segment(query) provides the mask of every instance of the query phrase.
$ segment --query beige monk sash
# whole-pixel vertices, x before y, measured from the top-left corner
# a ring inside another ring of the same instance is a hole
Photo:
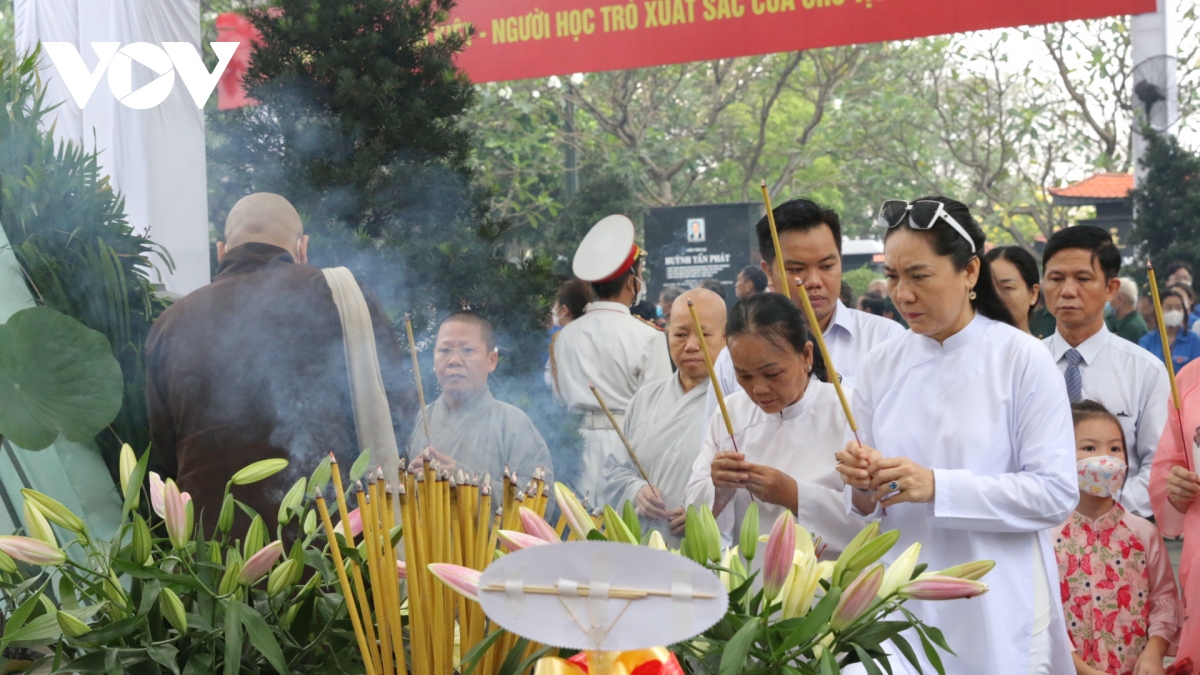
[[[371,467],[381,467],[390,484],[396,484],[399,466],[398,448],[388,402],[381,375],[371,317],[364,295],[350,270],[344,267],[322,269],[341,318],[348,375],[358,441],[360,450],[371,450]]]

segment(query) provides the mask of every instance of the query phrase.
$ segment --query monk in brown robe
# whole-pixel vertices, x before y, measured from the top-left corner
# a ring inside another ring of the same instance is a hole
[[[289,469],[259,483],[233,489],[234,496],[258,512],[274,534],[280,500],[299,477],[309,475],[325,455],[333,451],[346,470],[359,454],[339,312],[321,269],[307,265],[308,240],[297,212],[282,196],[259,192],[241,199],[230,212],[225,227],[225,241],[217,244],[220,267],[213,282],[176,302],[154,323],[145,347],[146,386],[152,441],[152,468],[175,481],[194,498],[196,518],[210,535],[215,530],[225,485],[236,471],[263,458],[287,458]],[[366,291],[380,366],[396,437],[406,439],[417,406],[409,399],[410,382],[400,369],[405,355],[378,301]],[[250,520],[238,509],[233,535],[246,530]]]

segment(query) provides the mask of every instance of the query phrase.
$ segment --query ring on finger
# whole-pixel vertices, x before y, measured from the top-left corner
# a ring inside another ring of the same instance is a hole
[[[888,485],[889,491],[895,492],[899,490],[899,485],[897,481],[891,481]]]

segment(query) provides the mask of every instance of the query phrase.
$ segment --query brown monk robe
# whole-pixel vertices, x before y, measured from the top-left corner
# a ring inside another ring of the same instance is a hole
[[[152,440],[152,467],[175,480],[194,499],[196,519],[210,537],[215,530],[225,485],[236,471],[255,461],[270,458],[288,458],[288,469],[261,483],[234,488],[233,495],[262,515],[274,537],[279,503],[298,477],[309,475],[325,455],[333,451],[346,471],[359,453],[339,313],[321,269],[307,265],[307,245],[298,214],[283,197],[262,193],[243,198],[232,210],[226,224],[226,241],[217,246],[221,264],[213,282],[176,302],[154,323],[146,344],[147,394]],[[406,438],[417,407],[409,398],[409,382],[400,371],[405,355],[377,300],[366,293],[394,429],[399,438]],[[239,509],[233,536],[244,533],[250,521]]]

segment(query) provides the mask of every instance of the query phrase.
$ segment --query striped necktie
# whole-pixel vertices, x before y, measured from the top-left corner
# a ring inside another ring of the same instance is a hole
[[[1082,380],[1079,365],[1083,360],[1082,355],[1075,349],[1070,349],[1063,355],[1068,365],[1064,374],[1070,401],[1072,404],[1081,400],[1082,396]]]

